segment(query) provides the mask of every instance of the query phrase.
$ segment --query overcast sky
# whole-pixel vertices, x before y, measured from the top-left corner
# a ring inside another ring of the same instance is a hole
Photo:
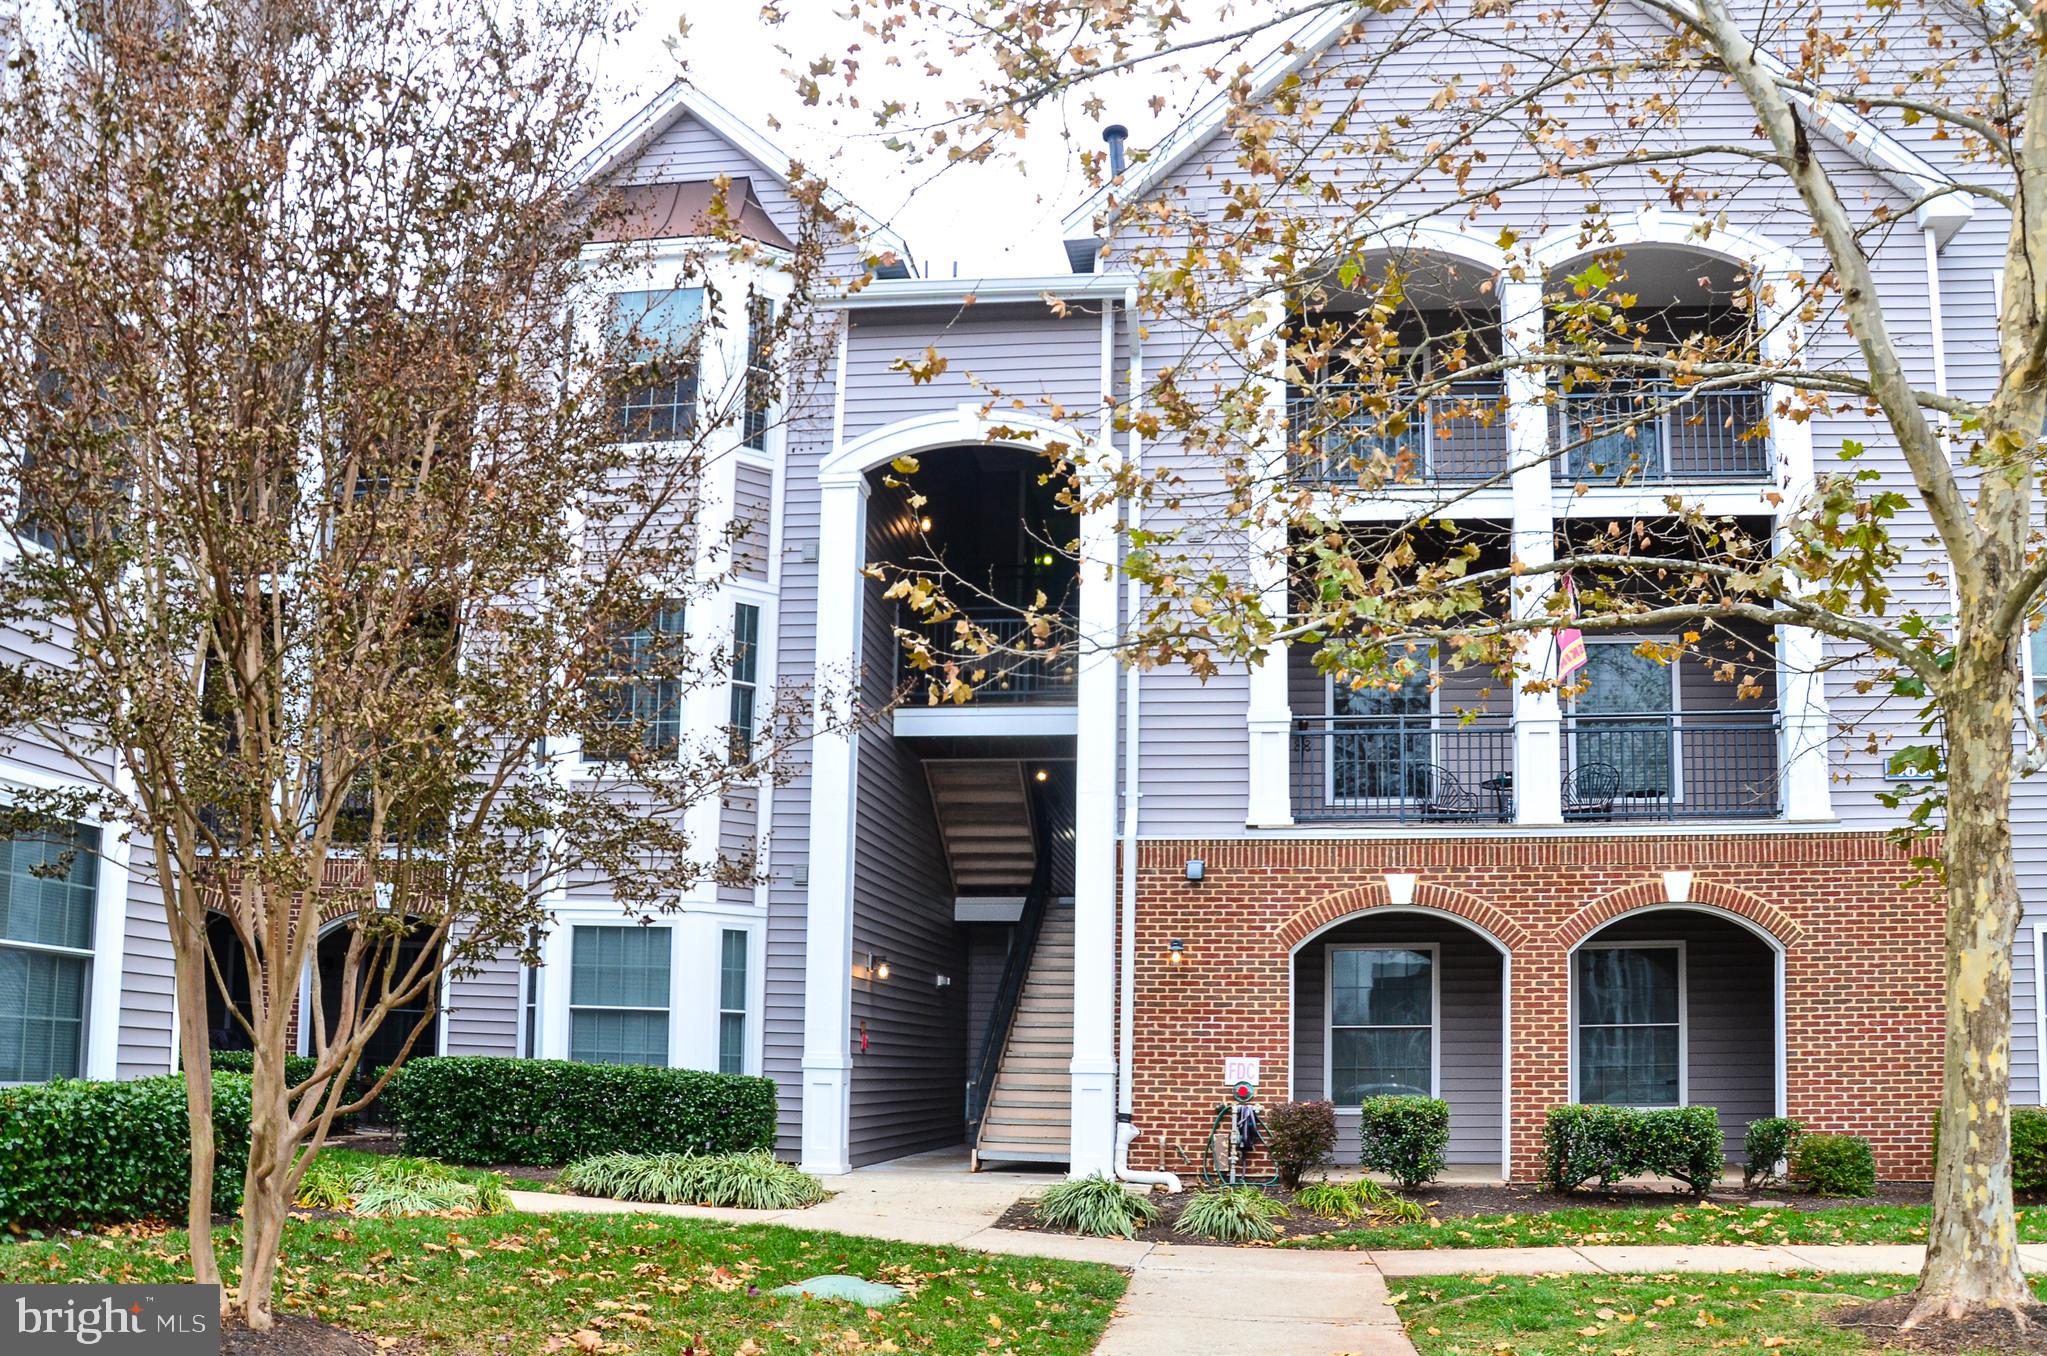
[[[1088,191],[1076,158],[1081,150],[1099,148],[1100,123],[1071,106],[1035,118],[1029,135],[1000,161],[933,172],[885,146],[864,113],[803,106],[786,74],[790,60],[776,48],[786,44],[802,55],[844,51],[851,32],[834,14],[831,0],[782,0],[789,19],[773,30],[760,22],[757,0],[652,0],[631,37],[608,59],[604,78],[615,91],[620,119],[678,73],[677,54],[668,44],[686,14],[691,29],[679,48],[689,79],[793,155],[820,171],[843,193],[906,236],[924,275],[977,277],[1066,271],[1058,222]],[[1148,144],[1172,118],[1150,119],[1145,106],[1151,90],[1165,90],[1181,109],[1201,91],[1155,75],[1102,89],[1111,120],[1131,125],[1133,145]],[[886,69],[876,48],[863,52],[860,91],[867,99],[891,97],[907,101],[943,97],[961,86]]]

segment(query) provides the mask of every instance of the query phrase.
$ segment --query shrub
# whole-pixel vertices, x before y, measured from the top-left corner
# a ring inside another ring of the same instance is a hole
[[[1277,1168],[1281,1186],[1289,1190],[1299,1187],[1303,1173],[1327,1163],[1334,1151],[1338,1139],[1334,1104],[1327,1100],[1280,1103],[1268,1109],[1262,1116],[1265,1145]]]
[[[1404,1188],[1420,1187],[1437,1177],[1444,1168],[1449,1132],[1449,1109],[1446,1101],[1434,1098],[1389,1095],[1367,1098],[1362,1105],[1361,1138],[1361,1167],[1386,1173]]]
[[[466,1173],[446,1165],[408,1157],[380,1157],[368,1162],[352,1163],[323,1156],[315,1160],[303,1177],[293,1203],[302,1208],[347,1211],[367,1217],[453,1212],[493,1215],[512,1208],[502,1182],[491,1174]]]
[[[1772,1183],[1780,1179],[1780,1166],[1786,1163],[1792,1145],[1804,1128],[1801,1122],[1789,1117],[1765,1117],[1750,1122],[1745,1135],[1744,1148],[1748,1161],[1744,1171],[1744,1186],[1751,1188]]]
[[[1061,1182],[1046,1189],[1035,1203],[1034,1211],[1041,1223],[1087,1235],[1134,1237],[1137,1228],[1156,1222],[1162,1211],[1147,1195],[1132,1191],[1098,1173],[1087,1177]]]
[[[1685,1183],[1695,1196],[1702,1196],[1718,1181],[1725,1166],[1725,1146],[1715,1110],[1701,1106],[1647,1110],[1613,1106],[1575,1105],[1552,1108],[1546,1117],[1544,1178],[1550,1189],[1564,1193],[1596,1178],[1605,1187],[1624,1177],[1646,1174],[1669,1176]]]
[[[210,1057],[213,1070],[217,1072],[229,1072],[249,1075],[253,1073],[254,1056],[251,1050],[213,1050]],[[311,1076],[317,1064],[317,1059],[310,1055],[286,1055],[284,1062],[285,1076],[288,1084],[296,1085]]]
[[[656,1067],[483,1057],[424,1057],[406,1062],[382,1094],[409,1153],[460,1163],[554,1165],[608,1153],[728,1153],[772,1148],[776,1129],[775,1084],[765,1078]]]
[[[1279,1238],[1282,1231],[1272,1222],[1285,1217],[1287,1210],[1283,1204],[1255,1187],[1242,1185],[1201,1191],[1189,1199],[1176,1222],[1177,1232],[1227,1242],[1268,1241]]]
[[[823,1201],[828,1194],[819,1180],[763,1151],[727,1155],[655,1154],[608,1154],[580,1160],[565,1170],[557,1181],[564,1188],[583,1194],[622,1200],[779,1210],[807,1207]]]
[[[70,1080],[0,1089],[0,1227],[23,1228],[62,1224],[93,1224],[183,1216],[189,1200],[190,1146],[184,1077],[176,1075],[123,1082]],[[225,1073],[213,1075],[213,1122],[217,1149],[213,1204],[214,1211],[228,1214],[239,1208],[249,1146],[250,1088],[246,1077]]]
[[[1869,1141],[1859,1136],[1839,1134],[1807,1134],[1798,1138],[1791,1149],[1790,1174],[1793,1180],[1816,1194],[1847,1197],[1867,1197],[1874,1193],[1876,1179],[1873,1152]]]

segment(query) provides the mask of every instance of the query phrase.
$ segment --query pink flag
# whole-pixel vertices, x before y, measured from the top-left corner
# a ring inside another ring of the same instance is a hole
[[[1564,627],[1555,632],[1558,657],[1558,677],[1561,682],[1587,663],[1586,648],[1582,632],[1574,627]],[[1562,581],[1564,590],[1569,600],[1572,617],[1576,617],[1576,599],[1574,583],[1569,573],[1565,573]]]

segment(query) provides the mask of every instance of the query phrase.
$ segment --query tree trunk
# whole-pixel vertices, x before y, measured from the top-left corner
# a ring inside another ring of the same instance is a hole
[[[1946,872],[1946,1032],[1943,1100],[1927,1257],[1906,1325],[1997,1309],[2017,1312],[2033,1302],[2017,1253],[2010,1147],[2009,1074],[2011,952],[2020,910],[2009,828],[2013,714],[2009,667],[1964,658],[1944,706],[1947,737]],[[1987,672],[1983,682],[1965,679],[1963,665]]]
[[[178,1009],[178,1042],[187,1090],[188,1123],[191,1145],[188,1210],[188,1228],[193,1280],[196,1284],[220,1284],[221,1278],[212,1229],[213,1200],[216,1165],[209,1038],[206,1027],[207,972],[204,956],[198,949],[205,945],[203,930],[198,930],[198,941],[192,940],[193,930],[173,912],[172,923],[184,943],[174,949],[174,978]]]
[[[291,1203],[288,1198],[293,1154],[297,1141],[291,1130],[281,1042],[259,1041],[252,1073],[251,1147],[244,1183],[239,1301],[241,1319],[251,1330],[264,1331],[273,1325],[271,1302],[283,1226]]]

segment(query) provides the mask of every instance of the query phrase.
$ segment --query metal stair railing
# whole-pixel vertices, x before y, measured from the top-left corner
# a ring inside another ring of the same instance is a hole
[[[1027,980],[1052,891],[1052,851],[1048,819],[1039,794],[1031,794],[1037,855],[1033,878],[1022,907],[1013,943],[1006,960],[979,1052],[967,1084],[965,1113],[967,1142],[977,1144],[1024,984]]]

